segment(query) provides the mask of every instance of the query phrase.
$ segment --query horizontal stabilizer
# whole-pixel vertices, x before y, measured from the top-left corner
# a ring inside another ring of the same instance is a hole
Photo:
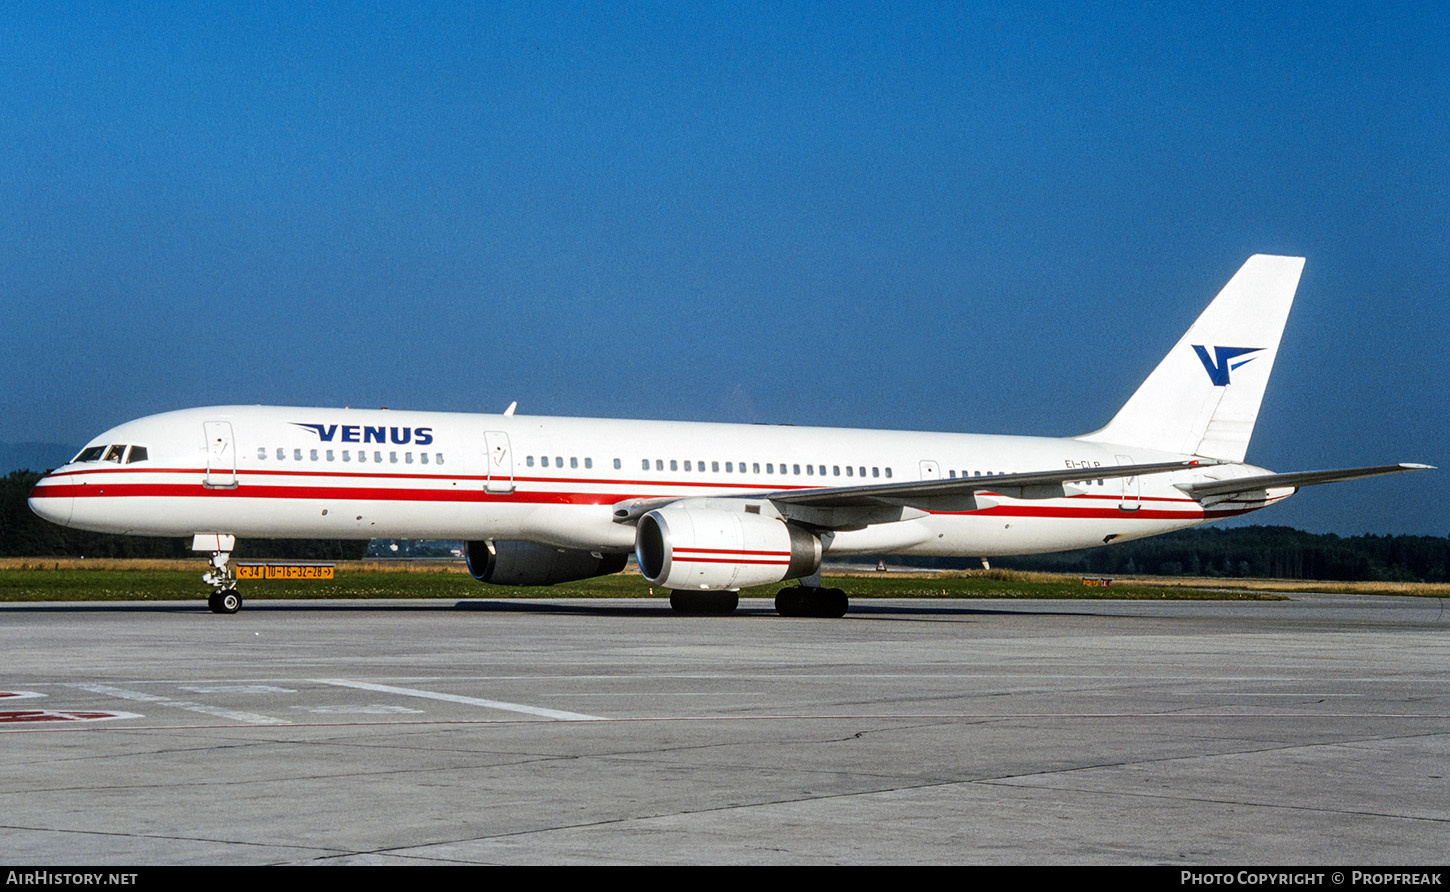
[[[1394,465],[1349,469],[1315,471],[1262,475],[1225,480],[1186,484],[1178,484],[1178,488],[1195,499],[1263,491],[1270,488],[1298,487],[1351,480],[1406,472],[1433,469],[1433,466],[1411,463],[1401,463]]]

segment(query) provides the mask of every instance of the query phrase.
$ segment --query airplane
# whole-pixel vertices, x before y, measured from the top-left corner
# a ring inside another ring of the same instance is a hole
[[[1280,501],[1305,486],[1430,468],[1414,463],[1278,474],[1243,462],[1305,258],[1253,255],[1105,427],[1076,437],[1054,438],[761,425],[521,416],[512,404],[502,415],[299,407],[219,406],[167,412],[120,424],[91,440],[74,458],[39,481],[28,498],[32,511],[64,527],[132,535],[192,537],[194,551],[211,552],[209,607],[220,614],[242,607],[230,558],[237,537],[454,539],[466,541],[466,563],[474,578],[498,585],[541,586],[621,572],[632,553],[645,580],[670,591],[672,609],[685,614],[731,614],[741,588],[799,580],[779,592],[774,606],[784,616],[840,617],[849,609],[847,594],[820,584],[823,559],[854,554],[947,555],[981,558],[1068,550],[1132,540],[1251,512]]]

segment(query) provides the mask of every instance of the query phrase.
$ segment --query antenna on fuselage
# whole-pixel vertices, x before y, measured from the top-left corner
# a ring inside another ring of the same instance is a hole
[[[513,417],[517,405],[517,401],[512,401],[502,414],[506,417]]]

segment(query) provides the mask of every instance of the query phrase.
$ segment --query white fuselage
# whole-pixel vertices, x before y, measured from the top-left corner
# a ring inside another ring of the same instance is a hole
[[[1062,497],[1025,499],[983,493],[973,510],[945,511],[833,532],[822,541],[826,552],[992,556],[1072,549],[1152,535],[1254,510],[1293,492],[1289,488],[1205,507],[1173,484],[1263,472],[1242,463],[1138,477],[1093,480],[1090,468],[1181,459],[1185,456],[1084,440],[754,425],[563,418],[377,410],[226,406],[175,411],[121,424],[91,441],[88,460],[71,462],[47,475],[32,492],[31,507],[48,520],[79,529],[140,535],[181,536],[214,532],[246,537],[487,539],[522,540],[566,548],[621,553],[635,548],[636,527],[615,517],[613,506],[627,500],[700,498],[1070,468],[1085,468],[1084,482],[1064,486]]]

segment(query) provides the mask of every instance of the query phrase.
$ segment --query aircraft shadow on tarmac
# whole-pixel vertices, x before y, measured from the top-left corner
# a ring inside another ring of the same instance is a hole
[[[254,600],[248,600],[241,613],[376,612],[427,613],[449,611],[553,615],[581,615],[649,618],[694,619],[675,615],[661,598],[632,604],[586,600],[548,601],[522,599],[416,600]],[[1065,611],[1025,605],[1008,608],[986,608],[977,603],[971,605],[946,603],[889,604],[863,600],[853,602],[845,618],[916,618],[1003,615],[1085,615],[1085,611]],[[105,602],[19,602],[0,604],[0,612],[67,613],[110,613],[211,614],[205,601],[113,601]],[[771,599],[744,599],[732,616],[738,618],[777,617]],[[729,617],[699,617],[722,620]]]

